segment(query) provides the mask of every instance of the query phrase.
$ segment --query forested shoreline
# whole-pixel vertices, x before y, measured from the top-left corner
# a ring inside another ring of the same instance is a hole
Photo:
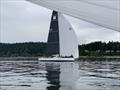
[[[46,51],[47,43],[41,42],[28,42],[24,43],[11,43],[13,44],[7,43],[0,43],[0,57],[21,57],[19,56],[26,57],[31,57],[46,56]],[[107,43],[99,41],[98,42],[94,42],[87,44],[79,45],[79,55],[82,56],[120,56],[120,42],[109,42]]]
[[[79,50],[80,56],[120,56],[120,42],[109,42],[107,43],[99,41],[97,42],[93,42],[88,44],[80,45],[79,46]]]

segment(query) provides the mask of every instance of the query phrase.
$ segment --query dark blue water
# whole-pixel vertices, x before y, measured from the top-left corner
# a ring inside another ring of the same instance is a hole
[[[58,62],[51,63],[53,62],[47,63],[36,61],[26,61],[20,60],[22,61],[0,61],[0,90],[120,90],[120,60],[101,60],[103,61],[97,60],[91,61],[91,60],[75,62],[62,62],[56,63]]]

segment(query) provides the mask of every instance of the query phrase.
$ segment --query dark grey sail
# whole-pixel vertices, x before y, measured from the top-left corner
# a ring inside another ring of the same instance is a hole
[[[47,54],[51,56],[51,55],[58,54],[60,53],[59,42],[59,31],[58,18],[58,13],[55,11],[53,11],[51,19],[49,32],[47,44]]]

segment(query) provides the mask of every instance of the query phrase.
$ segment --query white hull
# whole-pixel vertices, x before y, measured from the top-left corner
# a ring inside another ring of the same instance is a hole
[[[64,58],[58,57],[54,57],[52,58],[38,58],[39,61],[46,62],[74,62],[75,59],[73,58]]]

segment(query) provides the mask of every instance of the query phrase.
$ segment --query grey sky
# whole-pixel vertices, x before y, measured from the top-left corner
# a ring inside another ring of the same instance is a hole
[[[36,42],[42,42],[47,41],[47,39],[49,28],[50,20],[52,11],[50,10],[39,6],[25,1],[23,0],[0,0],[0,40],[3,42],[7,42],[11,43],[16,42],[27,42],[31,41]],[[89,23],[82,21],[72,17],[68,16],[65,15],[65,16],[72,25],[75,30],[76,34],[77,34],[78,38],[80,44],[84,43],[88,43],[94,41],[106,41],[104,42],[113,41],[120,41],[120,33],[115,31],[109,30],[106,29]]]

